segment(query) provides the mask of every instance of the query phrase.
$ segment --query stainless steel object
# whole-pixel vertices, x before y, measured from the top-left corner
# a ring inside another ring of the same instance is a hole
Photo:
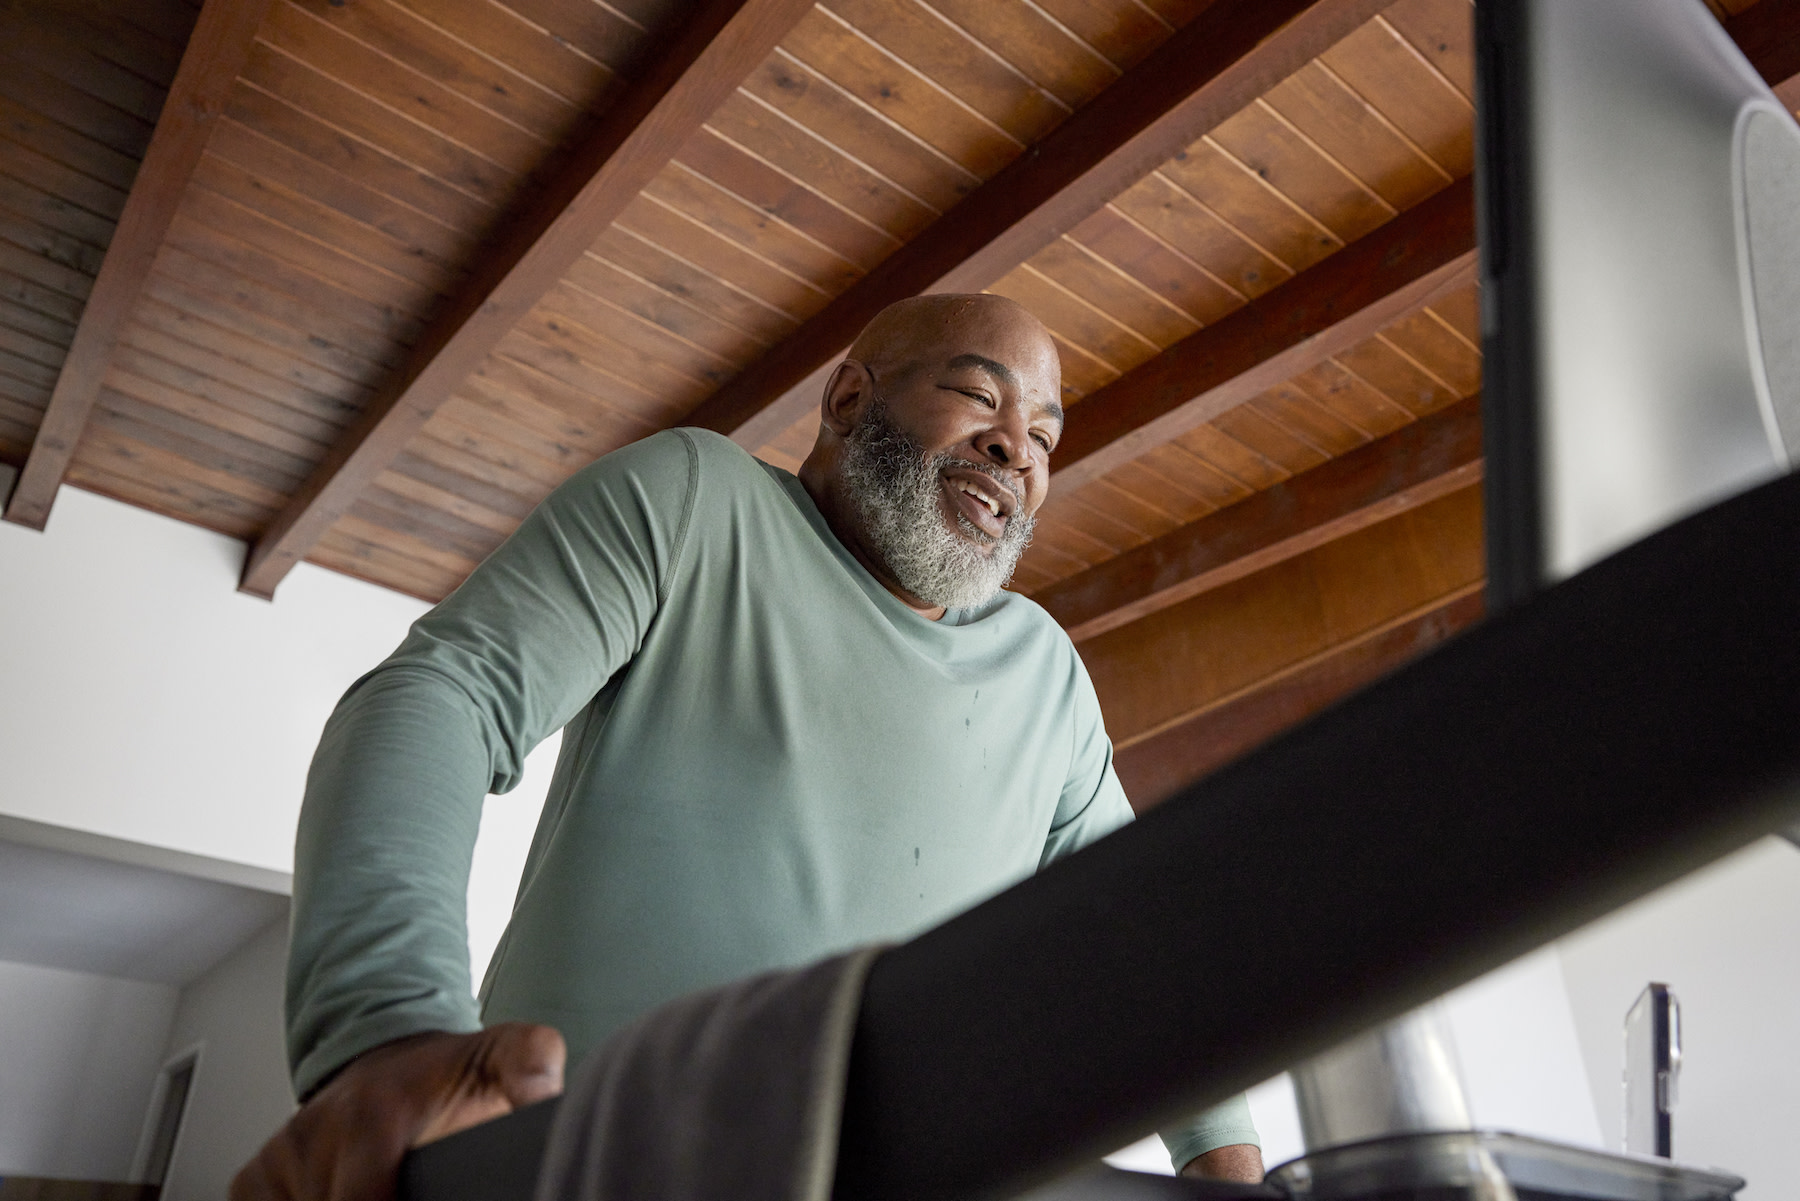
[[[1541,1198],[1579,1198],[1585,1201],[1727,1201],[1746,1184],[1742,1178],[1712,1169],[1673,1164],[1666,1160],[1617,1155],[1499,1132],[1471,1131],[1403,1136],[1341,1147],[1280,1165],[1269,1174],[1269,1182],[1292,1201],[1348,1201],[1359,1198],[1480,1198],[1496,1171],[1508,1188]]]
[[[1309,1152],[1346,1143],[1403,1133],[1469,1129],[1473,1124],[1447,1017],[1441,1005],[1434,1003],[1365,1033],[1291,1070],[1304,1141]]]
[[[1519,492],[1505,491],[1512,529],[1492,528],[1501,595],[1509,601],[1570,574],[1671,522],[1786,471],[1800,452],[1800,209],[1791,202],[1800,181],[1800,130],[1700,0],[1516,0],[1483,14],[1484,331],[1489,341],[1490,474],[1496,447]]]

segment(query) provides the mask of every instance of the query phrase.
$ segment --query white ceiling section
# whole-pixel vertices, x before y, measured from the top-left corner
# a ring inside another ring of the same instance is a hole
[[[277,872],[251,873],[242,867],[91,836],[78,836],[33,822],[0,817],[0,960],[126,979],[182,986],[198,977],[288,912],[287,879]]]

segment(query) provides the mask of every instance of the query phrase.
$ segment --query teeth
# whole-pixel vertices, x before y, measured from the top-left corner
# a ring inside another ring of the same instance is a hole
[[[959,484],[959,489],[987,505],[994,516],[1000,516],[1000,506],[997,501],[969,485]]]

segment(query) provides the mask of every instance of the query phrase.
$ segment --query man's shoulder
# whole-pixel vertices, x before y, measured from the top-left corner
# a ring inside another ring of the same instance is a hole
[[[736,480],[751,482],[767,478],[768,468],[728,437],[701,428],[675,427],[656,432],[603,455],[576,474],[591,483],[624,479],[666,487],[677,482],[690,486],[702,478],[720,482]]]
[[[988,603],[971,612],[965,624],[988,620],[1003,621],[1013,632],[1014,639],[1028,643],[1034,652],[1054,659],[1079,664],[1079,657],[1066,631],[1041,605],[1022,593],[1007,590],[999,593]]]

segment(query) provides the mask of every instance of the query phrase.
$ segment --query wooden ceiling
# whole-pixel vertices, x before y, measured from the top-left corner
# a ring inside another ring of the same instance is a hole
[[[1122,756],[1181,730],[1178,774],[1202,769],[1196,721],[1266,732],[1308,706],[1270,700],[1278,684],[1316,704],[1479,614],[1479,338],[1474,257],[1471,0],[204,0],[7,0],[0,21],[0,460],[23,468],[5,516],[42,529],[63,482],[246,540],[244,590],[265,597],[303,559],[429,600],[443,597],[557,484],[594,457],[672,424],[703,424],[792,469],[812,442],[818,384],[864,321],[889,301],[923,291],[991,289],[1031,307],[1058,338],[1071,421],[1039,532],[1015,579],[1075,633],[1100,685]],[[1772,83],[1800,73],[1800,0],[1707,0]],[[1308,632],[1272,617],[1295,590],[1384,601]],[[1272,648],[1255,670],[1219,667],[1187,644],[1198,630],[1214,641]],[[1151,687],[1149,662],[1187,681]]]

